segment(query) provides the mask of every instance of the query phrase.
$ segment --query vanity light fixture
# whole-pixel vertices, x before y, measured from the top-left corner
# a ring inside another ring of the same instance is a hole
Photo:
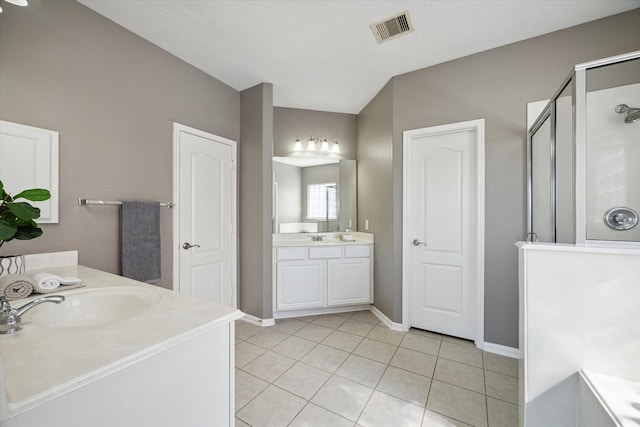
[[[302,143],[299,137],[295,139],[293,151],[297,152],[304,151],[310,152],[314,152],[318,151],[327,153],[340,154],[339,143],[338,145],[337,139],[330,147],[328,142],[326,138],[317,138],[313,136],[309,138],[307,143],[306,150],[303,150]]]
[[[19,6],[24,6],[22,7],[28,6],[28,4],[27,0],[3,0],[5,1],[12,4]],[[0,13],[2,12],[2,8],[0,6]]]

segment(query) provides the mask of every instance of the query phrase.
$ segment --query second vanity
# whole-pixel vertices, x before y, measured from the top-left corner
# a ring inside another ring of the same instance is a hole
[[[353,237],[353,241],[343,241],[341,237],[344,233],[327,233],[317,234],[303,233],[274,235],[273,243],[274,283],[275,283],[274,302],[274,318],[294,317],[304,315],[366,309],[373,301],[373,253],[374,243],[373,234],[355,232],[347,234]]]
[[[198,426],[233,426],[235,417],[234,321],[243,315],[236,309],[190,297],[168,290],[79,265],[76,253],[72,258],[75,263],[49,264],[41,270],[27,258],[28,275],[46,271],[61,276],[71,276],[81,278],[86,287],[60,292],[66,299],[60,304],[40,304],[22,315],[21,330],[9,335],[0,335],[0,425],[8,427],[27,427],[38,426],[59,427]],[[37,296],[11,302],[13,307],[20,307]]]

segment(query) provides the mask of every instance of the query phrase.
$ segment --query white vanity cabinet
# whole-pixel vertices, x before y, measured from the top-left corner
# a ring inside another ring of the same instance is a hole
[[[181,426],[233,426],[235,418],[235,321],[244,315],[239,310],[75,264],[66,265],[61,262],[77,262],[77,252],[27,255],[28,275],[43,272],[80,278],[86,286],[80,289],[59,290],[66,299],[64,303],[37,306],[22,315],[22,329],[14,334],[0,335],[0,427],[119,427],[142,426],[164,427]],[[37,297],[11,302],[18,307]],[[121,317],[109,317],[113,314],[130,313]]]
[[[372,304],[373,287],[372,278],[372,245],[345,245],[277,247],[275,251],[276,277],[275,310],[293,310],[332,307],[356,304]]]
[[[321,260],[300,260],[296,261],[281,261],[277,263],[277,308],[281,310],[323,307],[326,299],[326,269],[325,262]]]
[[[328,267],[327,296],[327,305],[332,306],[361,303],[372,303],[371,276],[371,246],[365,245],[359,245],[357,246],[347,246],[343,247],[343,257],[340,259],[331,259],[327,261]]]

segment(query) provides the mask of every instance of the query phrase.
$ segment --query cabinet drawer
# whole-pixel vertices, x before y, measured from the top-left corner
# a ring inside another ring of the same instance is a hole
[[[356,246],[345,246],[345,258],[367,258],[371,256],[370,245],[360,245]]]
[[[307,247],[288,247],[286,248],[278,248],[276,254],[277,252],[276,258],[278,261],[285,260],[302,260],[306,259],[306,255]]]
[[[313,247],[309,248],[309,258],[312,259],[342,258],[342,247],[338,246],[331,246],[329,247]]]

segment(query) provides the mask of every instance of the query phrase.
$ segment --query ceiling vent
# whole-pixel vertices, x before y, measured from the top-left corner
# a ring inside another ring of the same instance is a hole
[[[406,10],[396,15],[370,25],[370,27],[378,43],[382,43],[396,38],[414,31],[409,12]]]

